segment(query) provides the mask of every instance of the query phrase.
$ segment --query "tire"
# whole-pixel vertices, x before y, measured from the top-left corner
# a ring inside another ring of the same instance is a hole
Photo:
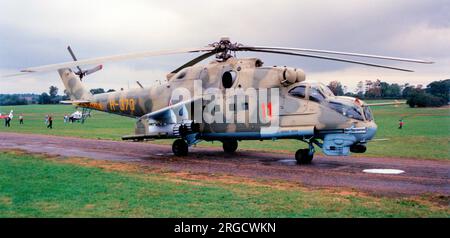
[[[172,149],[173,153],[177,156],[187,156],[188,154],[188,144],[182,139],[178,139],[173,142]]]
[[[296,151],[295,158],[298,164],[310,164],[313,158],[313,155],[309,155],[309,149],[300,149]]]
[[[224,141],[223,142],[223,149],[225,153],[230,153],[230,154],[235,152],[236,151],[238,147],[238,143],[237,140],[226,140]]]

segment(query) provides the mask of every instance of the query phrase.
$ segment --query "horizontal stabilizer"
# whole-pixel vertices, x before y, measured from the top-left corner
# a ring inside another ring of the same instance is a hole
[[[69,100],[65,101],[60,101],[60,104],[69,104],[69,105],[73,104],[77,104],[90,103],[90,101],[86,100]]]
[[[176,123],[177,117],[176,115],[179,115],[179,117],[186,118],[188,117],[187,107],[192,103],[200,101],[201,103],[202,97],[197,97],[192,99],[191,99],[180,102],[161,109],[147,114],[141,117],[142,118],[152,119],[155,120],[159,121],[163,121],[167,123]]]

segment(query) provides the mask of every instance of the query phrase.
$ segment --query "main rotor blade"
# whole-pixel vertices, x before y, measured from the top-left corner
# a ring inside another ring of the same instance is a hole
[[[187,67],[193,66],[194,65],[203,60],[215,54],[215,52],[208,52],[206,53],[201,55],[188,62],[181,66],[171,72],[173,74],[177,73],[183,69]]]
[[[363,54],[358,53],[342,52],[338,51],[320,50],[316,49],[296,48],[280,47],[260,46],[242,46],[239,48],[243,48],[259,50],[281,50],[307,52],[316,53],[333,54],[338,55],[342,55],[358,57],[373,58],[377,59],[390,60],[396,61],[411,62],[416,63],[431,64],[435,62],[416,59],[401,58],[395,57],[377,55]]]
[[[3,78],[17,77],[27,75],[30,73],[26,72],[20,72],[18,73],[11,74],[1,75],[0,77]]]
[[[321,56],[317,55],[307,54],[300,54],[298,53],[281,51],[267,50],[246,49],[246,51],[259,52],[268,53],[289,55],[306,57],[322,59],[328,60],[335,61],[350,63],[364,65],[374,67],[384,68],[389,69],[402,71],[409,72],[414,72],[414,71],[407,69],[400,68],[382,65],[369,63],[360,61],[356,61],[339,58]]]
[[[212,47],[204,47],[200,48],[193,48],[173,50],[153,51],[148,51],[133,53],[124,54],[109,56],[93,58],[90,59],[80,60],[73,62],[67,62],[47,65],[27,68],[20,71],[21,72],[29,73],[40,72],[55,70],[62,68],[67,68],[86,65],[97,64],[108,62],[122,61],[126,60],[135,59],[154,56],[168,55],[172,54],[191,53],[208,51],[212,51],[216,48]]]
[[[74,61],[77,61],[77,59],[70,46],[67,47],[67,48]],[[77,68],[81,74],[82,70],[78,65]]]

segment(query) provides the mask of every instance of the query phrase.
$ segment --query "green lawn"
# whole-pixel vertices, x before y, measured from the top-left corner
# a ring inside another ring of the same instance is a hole
[[[85,138],[94,138],[120,140],[123,135],[134,134],[134,125],[135,121],[133,118],[123,117],[111,114],[95,111],[91,112],[92,116],[83,124],[79,123],[65,124],[63,119],[65,114],[69,115],[75,112],[75,107],[67,105],[29,105],[27,106],[0,106],[0,112],[5,113],[9,113],[10,110],[14,110],[14,118],[11,128],[4,128],[2,123],[0,127],[0,132],[6,131],[53,135],[78,137]],[[49,114],[53,116],[53,129],[51,130],[46,128],[45,121],[45,116]],[[18,118],[21,113],[24,117],[24,125],[20,127]]]
[[[410,108],[406,105],[396,106],[380,106],[372,108],[378,127],[376,138],[387,138],[389,141],[375,141],[369,144],[366,154],[353,154],[364,156],[384,156],[416,158],[450,160],[450,108]],[[16,118],[23,112],[25,119],[25,126],[18,126],[18,120],[14,120],[11,128],[0,127],[0,132],[8,131],[82,137],[120,140],[121,136],[134,133],[134,119],[93,111],[93,117],[88,119],[87,123],[63,124],[63,116],[74,112],[74,107],[59,105],[34,105],[30,106],[0,106],[0,112],[6,113],[14,109]],[[244,141],[239,144],[240,148],[273,151],[282,151],[293,153],[300,148],[305,147],[305,144],[295,140],[280,140],[278,141]],[[54,118],[54,130],[47,129],[44,123],[45,114],[52,114]],[[400,117],[404,119],[405,125],[402,130],[397,129]],[[199,146],[222,146],[217,142],[213,144],[204,142]],[[170,143],[170,140],[164,140],[151,143]]]
[[[243,182],[239,177],[231,181],[217,179],[221,175],[215,175],[213,179],[198,178],[187,175],[181,176],[168,171],[147,171],[141,168],[133,170],[127,167],[128,165],[115,162],[69,159],[47,159],[20,153],[0,152],[0,217],[450,217],[450,210],[447,206],[429,202],[430,198],[380,198],[357,194],[351,192],[324,190],[310,190],[296,186],[285,186],[282,182],[258,181]]]

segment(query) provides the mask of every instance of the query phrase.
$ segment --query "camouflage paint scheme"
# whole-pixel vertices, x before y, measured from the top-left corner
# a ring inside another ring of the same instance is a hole
[[[294,133],[261,137],[261,127],[268,125],[260,122],[254,123],[215,123],[211,124],[199,123],[200,129],[197,139],[202,140],[220,140],[229,138],[241,140],[250,139],[268,139],[295,138],[303,140],[307,136],[311,138],[323,139],[324,135],[319,132],[333,131],[339,133],[348,128],[373,128],[369,132],[365,133],[363,137],[359,138],[359,142],[364,143],[373,137],[377,126],[372,119],[357,120],[343,115],[335,110],[330,109],[327,102],[334,101],[357,108],[364,115],[363,107],[365,102],[346,97],[329,96],[321,103],[309,99],[309,92],[315,85],[305,82],[305,74],[302,70],[286,67],[263,67],[261,59],[251,58],[236,59],[232,57],[222,61],[212,61],[206,65],[196,65],[185,68],[174,74],[169,74],[167,83],[150,87],[93,95],[86,89],[76,74],[68,68],[58,70],[64,84],[75,105],[115,114],[137,118],[136,129],[136,135],[145,136],[149,125],[145,115],[168,107],[179,102],[171,100],[172,92],[178,88],[185,88],[192,93],[194,89],[194,80],[201,80],[204,96],[206,88],[219,88],[225,96],[225,88],[221,79],[225,72],[234,72],[233,82],[231,88],[240,88],[244,90],[251,88],[260,89],[279,88],[279,131],[289,132],[296,131],[305,133]],[[306,86],[306,94],[304,98],[294,97],[288,91],[300,85]],[[250,113],[261,113],[261,110],[267,110],[258,103],[258,110],[246,110],[247,119]],[[190,116],[192,120],[192,107],[188,106]]]

